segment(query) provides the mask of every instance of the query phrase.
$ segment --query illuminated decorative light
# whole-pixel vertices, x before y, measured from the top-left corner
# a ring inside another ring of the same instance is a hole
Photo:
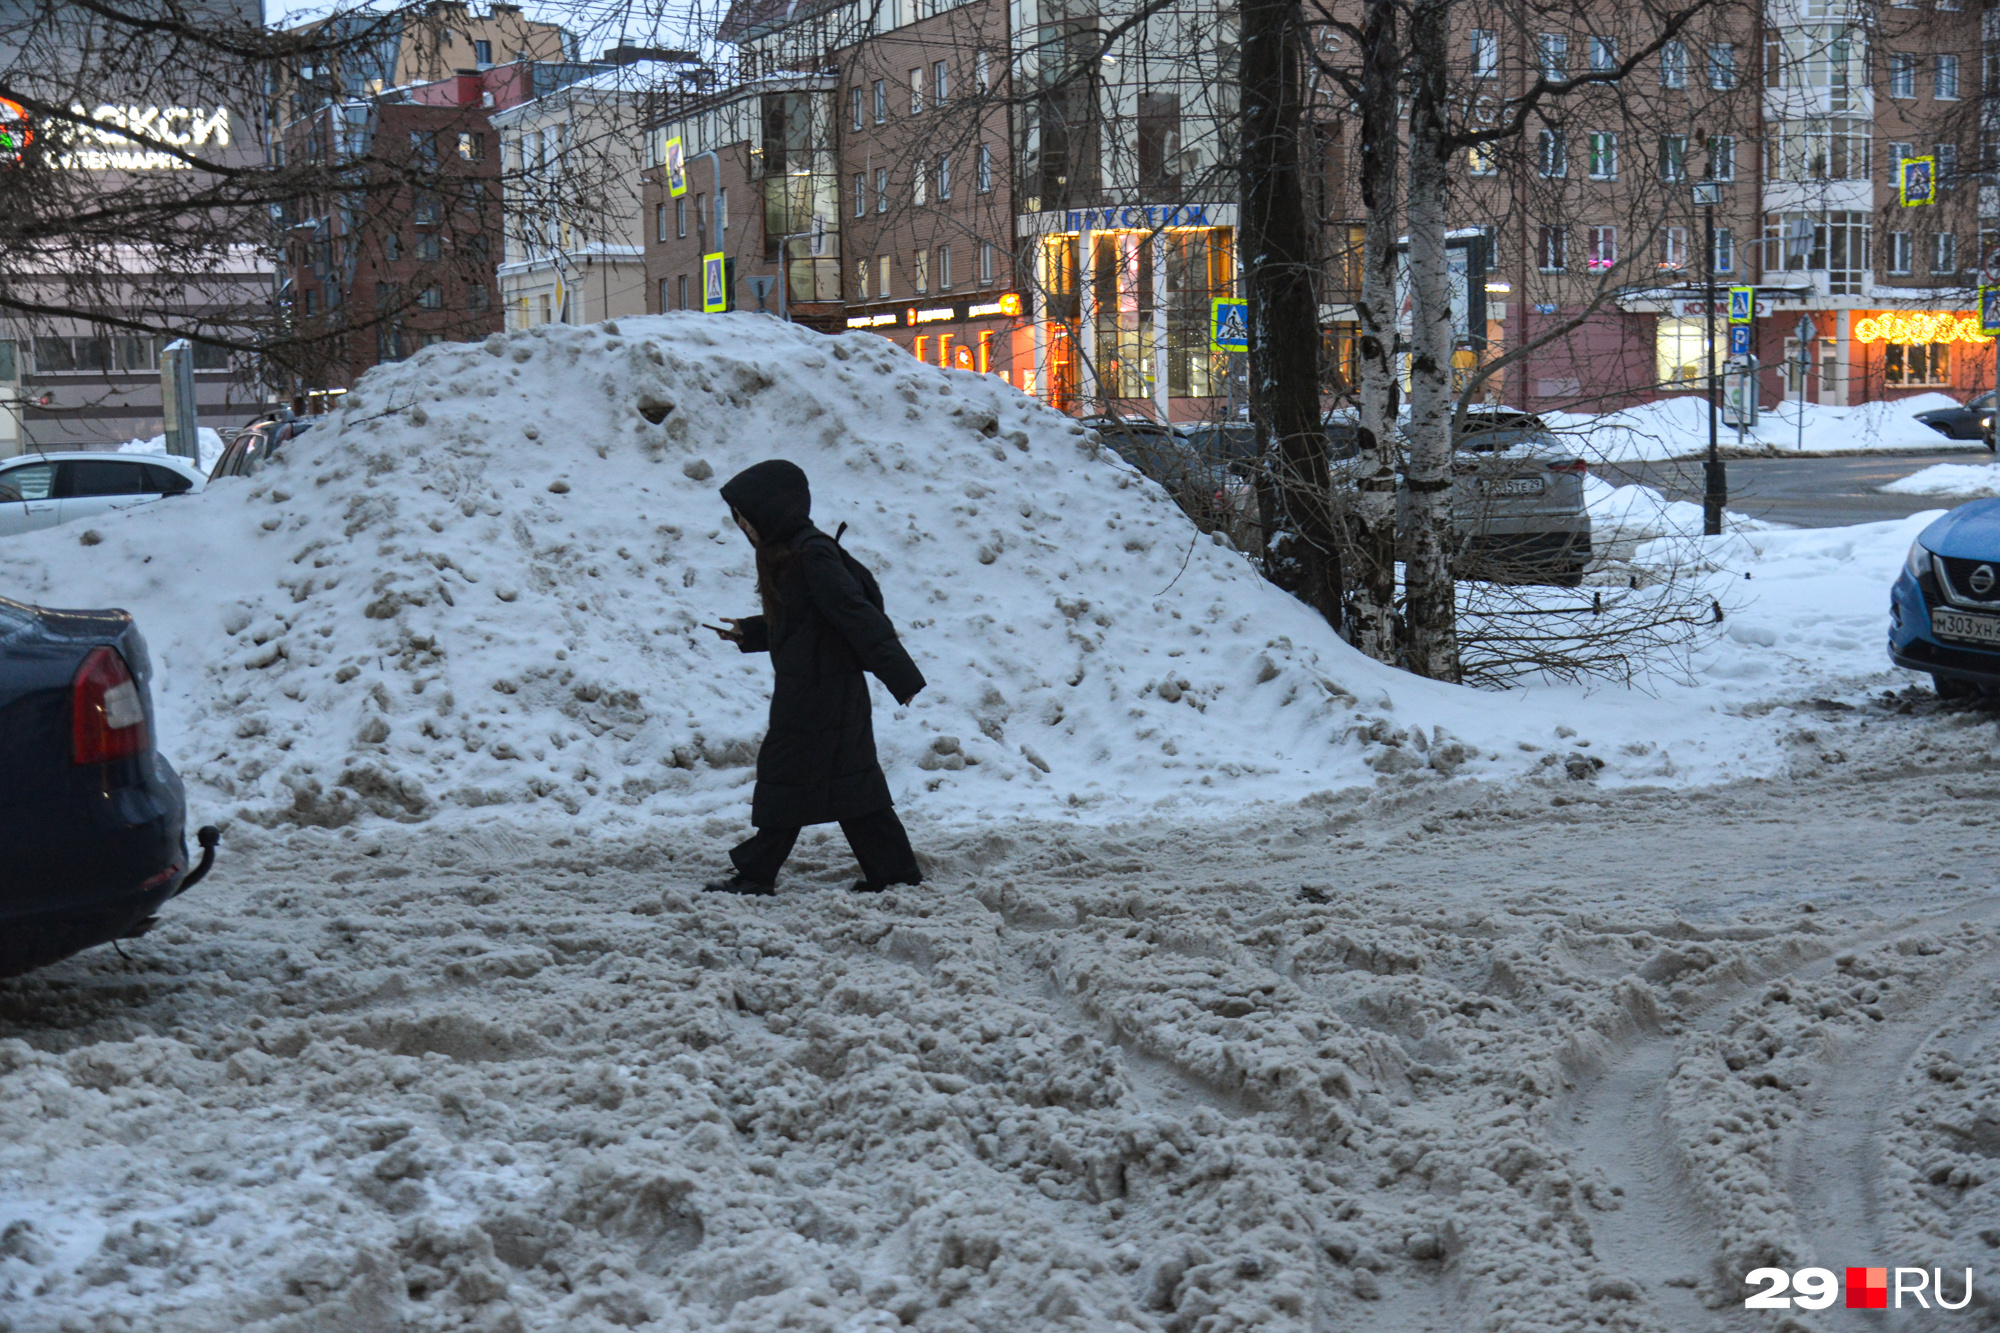
[[[0,96],[0,161],[20,161],[25,151],[34,139],[32,120],[24,106]]]
[[[999,302],[1002,314],[1010,316],[1019,316],[1022,312],[1022,302],[1019,294],[1011,293],[1001,296]]]
[[[1511,284],[1504,281],[1499,282],[1488,282],[1485,286],[1485,291],[1490,294],[1511,294]]]
[[[892,312],[875,314],[849,317],[846,322],[847,328],[870,328],[897,324],[898,316]]]
[[[911,308],[908,312],[908,322],[913,325],[931,322],[948,321],[957,318],[956,312],[951,306],[925,309]]]
[[[967,311],[967,318],[983,318],[997,316],[1017,316],[1021,313],[1022,305],[1019,295],[1009,293],[992,302],[970,305]]]
[[[61,128],[64,149],[55,160],[59,168],[76,170],[185,170],[191,167],[185,159],[153,145],[184,149],[230,146],[232,136],[230,110],[219,106],[213,109],[103,104],[90,111],[75,103],[69,109],[78,122]]]
[[[1888,312],[1859,320],[1852,327],[1855,342],[1868,343],[1882,342],[1904,344],[1949,343],[1990,343],[1992,338],[1980,332],[1977,316],[1949,312]]]

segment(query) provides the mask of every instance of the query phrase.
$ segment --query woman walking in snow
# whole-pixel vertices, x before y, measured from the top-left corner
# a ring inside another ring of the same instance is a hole
[[[704,886],[710,891],[769,896],[802,826],[838,821],[864,874],[852,889],[870,893],[923,878],[876,756],[866,671],[877,676],[899,704],[907,704],[926,684],[883,612],[881,594],[871,574],[810,522],[810,491],[805,473],[790,461],[770,460],[742,471],[721,488],[733,518],[754,547],[763,614],[709,627],[744,652],[770,652],[776,674],[768,724],[758,757],[752,821],[758,832],[730,852],[735,874]]]

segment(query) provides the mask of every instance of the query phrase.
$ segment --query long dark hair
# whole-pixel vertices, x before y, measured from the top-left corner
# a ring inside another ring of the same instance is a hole
[[[796,562],[796,555],[787,547],[776,547],[760,543],[755,549],[757,576],[757,589],[767,623],[774,626],[784,617],[788,601],[782,587]]]

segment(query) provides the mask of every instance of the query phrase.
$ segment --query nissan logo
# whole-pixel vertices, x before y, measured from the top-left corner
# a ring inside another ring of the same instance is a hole
[[[1984,596],[1994,589],[1996,581],[1996,575],[1992,565],[1981,564],[1968,576],[1968,586],[1973,593]]]

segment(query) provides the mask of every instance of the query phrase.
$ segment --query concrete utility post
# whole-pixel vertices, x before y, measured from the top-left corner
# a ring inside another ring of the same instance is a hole
[[[182,338],[169,343],[161,355],[161,386],[166,449],[169,454],[199,462],[198,416],[193,368],[193,347],[188,339]]]

